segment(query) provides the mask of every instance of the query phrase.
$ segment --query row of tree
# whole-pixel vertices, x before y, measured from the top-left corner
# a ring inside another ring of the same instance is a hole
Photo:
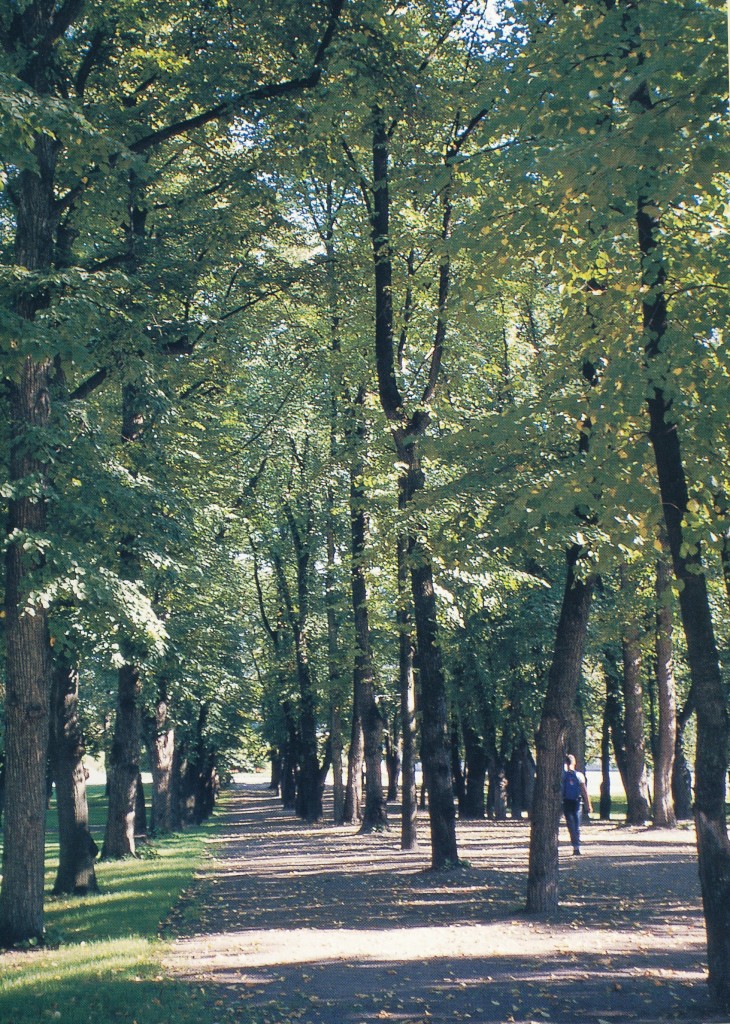
[[[423,763],[433,867],[458,863],[454,790],[463,816],[488,813],[533,809],[527,903],[537,913],[557,906],[560,770],[566,746],[617,760],[629,799],[628,820],[667,824],[688,813],[685,729],[696,711],[695,813],[713,995],[727,1007],[726,685],[718,657],[728,635],[727,360],[721,339],[728,284],[722,13],[716,1],[589,0],[582,4],[485,5],[481,0],[321,0],[216,6],[105,4],[35,0],[1,14],[3,364],[7,503],[4,752],[6,802],[0,932],[5,943],[43,936],[43,829],[49,737],[59,803],[66,888],[88,888],[94,863],[83,809],[83,732],[108,751],[109,811],[103,854],[133,854],[141,749],[151,757],[155,827],[178,828],[180,802],[206,813],[217,774],[268,745],[285,801],[308,821],[321,817],[323,777],[333,769],[336,817],[379,829],[388,823],[380,760],[402,773],[401,845],[416,844],[415,761]],[[653,808],[649,806],[646,760],[654,766]]]

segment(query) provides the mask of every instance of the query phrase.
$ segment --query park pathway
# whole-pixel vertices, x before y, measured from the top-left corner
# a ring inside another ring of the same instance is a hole
[[[452,873],[428,872],[427,821],[422,821],[423,845],[416,853],[401,853],[397,817],[390,832],[359,837],[353,827],[307,827],[285,811],[263,783],[240,784],[227,794],[205,871],[168,921],[165,932],[176,936],[166,965],[171,974],[195,983],[215,1010],[215,1022],[330,1024],[442,1024],[465,1021],[611,1024],[657,1021],[711,1022],[704,982],[704,936],[692,832],[630,829],[595,823],[585,830],[584,857],[571,857],[568,842],[561,842],[561,912],[554,922],[537,922],[522,915],[529,834],[527,822],[460,823],[458,848],[469,866]]]

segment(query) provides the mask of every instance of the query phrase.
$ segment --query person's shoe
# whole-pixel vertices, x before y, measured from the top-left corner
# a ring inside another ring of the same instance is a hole
[[[579,847],[575,847],[573,851],[573,854],[576,855],[581,855],[581,851]]]

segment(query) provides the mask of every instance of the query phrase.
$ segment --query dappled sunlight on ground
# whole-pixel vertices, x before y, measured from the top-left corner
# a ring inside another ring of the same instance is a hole
[[[256,1005],[271,1023],[296,1020],[318,1024],[365,1024],[379,1020],[414,1022],[481,1021],[586,1021],[709,1020],[704,979],[705,942],[692,830],[629,829],[598,822],[584,828],[584,857],[573,858],[566,836],[561,836],[561,911],[550,921],[529,919],[523,912],[529,837],[528,821],[459,823],[459,850],[468,865],[454,872],[433,872],[428,869],[427,820],[422,818],[423,845],[415,852],[400,852],[397,813],[389,831],[359,837],[356,827],[307,826],[281,811],[279,802],[262,784],[239,787],[226,806],[224,833],[210,848],[214,859],[188,905],[181,904],[168,926],[179,935],[167,964],[174,973],[205,984],[235,1021],[238,1007]]]

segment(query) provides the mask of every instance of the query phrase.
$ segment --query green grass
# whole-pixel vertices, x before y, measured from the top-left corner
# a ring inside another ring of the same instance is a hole
[[[4,1024],[42,1024],[55,1021],[66,1024],[210,1024],[221,1019],[221,1010],[209,1004],[203,989],[165,977],[162,966],[166,945],[157,932],[182,892],[190,885],[195,871],[205,856],[206,839],[216,828],[215,822],[156,842],[142,848],[143,856],[118,862],[96,863],[100,894],[84,897],[48,897],[46,905],[47,942],[44,948],[0,954],[0,1021]],[[91,829],[100,845],[106,809],[101,787],[89,787]],[[49,812],[46,877],[48,891],[53,885],[57,863],[56,811]]]

